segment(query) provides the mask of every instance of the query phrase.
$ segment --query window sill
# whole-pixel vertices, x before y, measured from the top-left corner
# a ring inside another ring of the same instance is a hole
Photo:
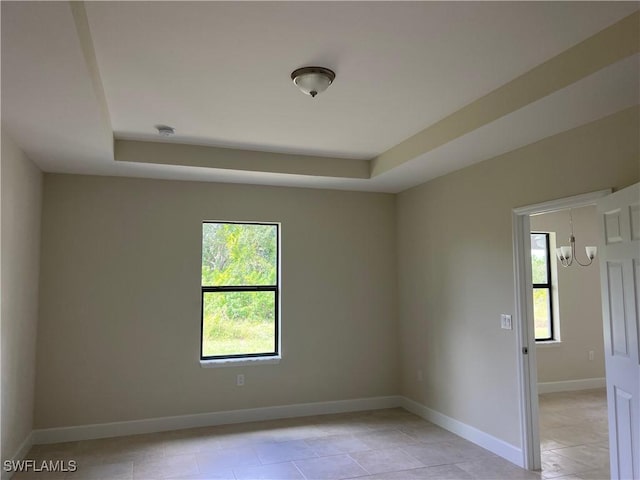
[[[541,347],[545,348],[550,347],[558,347],[562,345],[562,342],[559,340],[549,340],[545,341],[536,341],[536,347]]]
[[[238,358],[216,359],[200,360],[200,366],[204,368],[239,367],[241,366],[264,365],[272,365],[279,364],[282,356],[270,356],[268,357],[260,357]]]

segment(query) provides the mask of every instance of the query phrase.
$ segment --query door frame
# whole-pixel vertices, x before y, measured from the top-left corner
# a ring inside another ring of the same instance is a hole
[[[533,313],[533,303],[530,293],[532,289],[531,270],[530,215],[535,214],[548,213],[560,210],[595,205],[597,200],[612,193],[612,189],[606,189],[583,194],[515,208],[512,211],[513,245],[515,290],[515,319],[514,323],[517,346],[517,355],[522,455],[522,466],[529,470],[541,470],[538,401],[536,350]]]

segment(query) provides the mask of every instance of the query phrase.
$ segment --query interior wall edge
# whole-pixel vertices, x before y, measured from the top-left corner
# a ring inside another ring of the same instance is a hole
[[[474,427],[465,423],[443,414],[409,398],[401,396],[401,406],[407,410],[434,424],[439,426],[503,458],[520,467],[524,468],[522,453],[522,449]]]
[[[17,462],[23,460],[33,445],[34,432],[32,430],[25,438],[12,457],[7,459],[2,458],[3,462],[8,460],[12,462]],[[15,472],[6,472],[3,467],[0,476],[0,480],[9,480]]]
[[[2,125],[1,130],[2,153],[1,157],[2,223],[1,313],[2,397],[1,402],[2,446],[1,459],[17,458],[28,450],[34,417],[36,362],[36,344],[38,317],[38,294],[43,182],[43,173],[17,144]]]

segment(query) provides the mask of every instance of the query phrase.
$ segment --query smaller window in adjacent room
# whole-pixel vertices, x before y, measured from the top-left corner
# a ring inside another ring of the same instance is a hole
[[[550,234],[542,232],[531,232],[531,239],[532,282],[533,288],[533,302],[535,333],[535,341],[549,341],[555,339],[554,332],[553,284],[552,275],[552,265],[553,257],[550,256]]]
[[[202,234],[201,317],[201,360],[262,357],[275,357],[279,355],[279,224],[238,222],[204,222]]]

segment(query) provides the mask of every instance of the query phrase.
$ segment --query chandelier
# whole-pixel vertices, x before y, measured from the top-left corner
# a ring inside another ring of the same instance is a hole
[[[588,263],[581,263],[576,256],[575,247],[576,242],[573,227],[572,212],[570,208],[569,212],[571,233],[569,239],[569,245],[556,248],[556,253],[558,260],[564,268],[572,265],[574,261],[579,265],[584,267],[592,264],[597,252],[597,246],[586,246],[585,249],[586,255],[588,259]]]

